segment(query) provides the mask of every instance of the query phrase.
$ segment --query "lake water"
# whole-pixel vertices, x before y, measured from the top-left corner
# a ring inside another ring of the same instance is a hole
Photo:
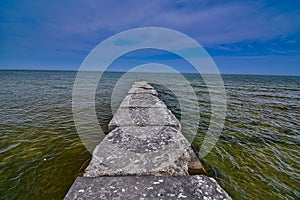
[[[300,199],[300,77],[276,76],[230,75],[222,75],[225,84],[227,96],[227,112],[225,126],[216,146],[202,161],[210,176],[215,177],[222,187],[235,199]],[[76,72],[53,71],[0,71],[0,199],[62,199],[77,176],[82,173],[82,167],[91,155],[85,148],[76,132],[72,114],[72,91]],[[123,73],[106,73],[100,81],[96,95],[96,109],[99,122],[103,130],[107,133],[107,125],[112,116],[111,106],[111,95],[114,87]],[[180,96],[185,98],[188,107],[189,97],[185,93],[185,87],[179,80],[172,80],[172,74],[146,74],[139,73],[140,78],[154,76],[164,81],[164,85],[153,84],[159,93],[161,98],[177,117],[181,118],[178,100]],[[186,79],[190,82],[198,98],[201,119],[198,128],[198,132],[193,144],[196,150],[200,147],[201,143],[209,124],[210,116],[210,99],[204,81],[197,75],[185,74]],[[171,85],[181,91],[177,97],[167,88]],[[129,88],[124,88],[124,96]],[[183,128],[183,135],[188,130]],[[188,123],[182,126],[188,128]],[[121,94],[118,101],[122,100]]]

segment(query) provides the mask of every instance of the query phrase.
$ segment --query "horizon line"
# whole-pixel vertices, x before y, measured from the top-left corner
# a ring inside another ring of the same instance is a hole
[[[50,71],[72,72],[77,72],[80,70],[70,69],[0,69],[0,71],[48,71],[52,72]],[[300,77],[300,73],[299,75],[279,74],[261,74],[243,73],[220,73],[220,75],[240,75],[259,76],[287,76],[296,77]],[[155,72],[151,71],[147,72],[148,71],[143,72],[139,71],[130,71],[130,73],[159,73],[172,74],[172,72]],[[104,72],[119,73],[126,73],[129,71],[122,71],[108,70]],[[180,72],[183,74],[196,74],[198,73],[192,72]],[[202,74],[214,75],[217,73],[204,73]],[[98,72],[96,71],[90,70],[92,71],[81,71],[84,72]]]

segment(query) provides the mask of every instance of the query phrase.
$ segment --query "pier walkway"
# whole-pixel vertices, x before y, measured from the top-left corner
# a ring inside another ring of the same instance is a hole
[[[83,177],[78,177],[73,184],[65,197],[66,200],[75,199],[122,199],[126,200],[167,199],[217,199],[231,199],[227,193],[222,189],[214,179],[205,175],[205,171],[189,144],[181,132],[181,124],[166,106],[158,97],[158,93],[146,81],[141,81],[134,84],[121,104],[109,124],[109,133],[94,150],[91,162],[85,170]]]

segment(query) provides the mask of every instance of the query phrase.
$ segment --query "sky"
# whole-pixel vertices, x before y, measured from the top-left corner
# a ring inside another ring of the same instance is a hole
[[[135,0],[92,0],[88,1],[82,0],[71,1],[63,0],[46,0],[42,1],[32,0],[19,1],[15,0],[0,0],[0,69],[28,69],[51,70],[78,70],[82,62],[92,49],[104,40],[115,34],[134,28],[145,27],[162,27],[172,29],[183,33],[194,39],[201,44],[213,59],[222,74],[260,74],[283,75],[300,75],[300,1],[296,0],[278,1],[229,1],[187,0],[155,0],[151,1]],[[159,62],[163,64],[174,65],[179,71],[190,72],[189,68],[181,58],[170,53],[153,49],[146,49],[129,53],[119,58],[110,69],[122,71],[127,70],[133,65],[154,62]]]

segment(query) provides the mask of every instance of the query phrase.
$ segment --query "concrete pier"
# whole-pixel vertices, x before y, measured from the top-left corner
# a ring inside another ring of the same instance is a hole
[[[86,169],[83,177],[78,177],[64,199],[177,199],[231,199],[228,195],[218,184],[215,180],[204,175],[205,171],[189,144],[181,132],[181,127],[180,123],[163,102],[159,99],[156,91],[147,82],[141,81],[134,84],[121,104],[109,124],[109,133],[95,149],[90,163]]]

